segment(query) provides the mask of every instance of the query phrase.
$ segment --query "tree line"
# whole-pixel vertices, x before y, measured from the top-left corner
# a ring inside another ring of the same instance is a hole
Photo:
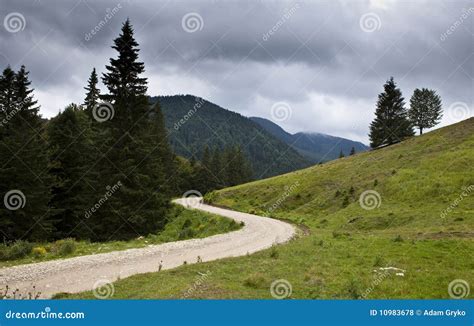
[[[7,66],[0,78],[0,191],[4,196],[4,207],[0,212],[0,228],[4,241],[20,239],[38,241],[70,237],[100,241],[131,238],[159,231],[166,224],[172,196],[181,195],[185,190],[196,189],[203,192],[249,180],[251,176],[250,166],[239,148],[228,148],[222,151],[215,149],[211,156],[209,149],[204,150],[202,162],[189,162],[175,155],[169,147],[164,121],[159,103],[150,104],[147,93],[147,79],[143,77],[144,63],[138,60],[139,50],[130,21],[126,20],[112,47],[118,54],[106,67],[101,79],[107,90],[102,95],[98,87],[99,75],[94,67],[88,81],[83,105],[71,104],[49,121],[41,118],[25,66],[16,72]]]
[[[408,110],[405,106],[405,101],[400,90],[397,86],[392,76],[384,85],[384,92],[379,94],[375,113],[376,117],[371,124],[369,136],[372,148],[394,144],[414,135],[414,128],[417,128],[421,135],[425,129],[434,127],[439,123],[442,117],[442,105],[440,96],[433,90],[424,88],[415,90],[410,100],[410,106]]]

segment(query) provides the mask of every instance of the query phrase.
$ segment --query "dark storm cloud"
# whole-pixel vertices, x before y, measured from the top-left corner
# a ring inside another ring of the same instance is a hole
[[[289,130],[313,130],[366,140],[367,126],[371,119],[376,98],[387,78],[394,76],[408,99],[415,87],[431,87],[439,91],[447,108],[453,102],[466,102],[472,111],[473,47],[472,39],[474,14],[468,1],[316,1],[283,2],[279,1],[68,1],[25,1],[1,0],[0,16],[3,20],[9,13],[18,12],[25,18],[25,30],[14,33],[0,27],[0,65],[27,65],[45,115],[50,116],[70,102],[82,101],[84,84],[93,66],[101,72],[114,52],[110,47],[124,20],[129,17],[133,23],[150,84],[149,91],[151,95],[166,93],[197,93],[227,108],[249,115],[259,115],[270,119],[272,103],[286,101],[292,109],[292,117],[280,123]],[[198,13],[197,30],[189,33],[182,26],[183,17],[190,13]],[[363,14],[370,14],[364,22],[366,31],[360,26]],[[457,120],[447,115],[445,123]]]

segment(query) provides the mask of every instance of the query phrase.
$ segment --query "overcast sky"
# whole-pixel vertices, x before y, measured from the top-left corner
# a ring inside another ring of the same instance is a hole
[[[385,81],[392,75],[401,88],[407,102],[416,87],[434,88],[441,95],[445,111],[442,126],[473,116],[474,72],[474,1],[298,1],[294,2],[272,1],[154,1],[0,0],[0,65],[3,69],[9,64],[16,70],[23,63],[28,69],[43,116],[51,117],[71,102],[82,103],[84,96],[83,88],[93,67],[102,73],[110,57],[117,55],[110,47],[124,20],[129,17],[134,27],[136,38],[140,45],[140,59],[145,62],[149,95],[192,94],[209,100],[227,109],[249,116],[257,116],[272,119],[290,132],[305,131],[321,132],[367,142],[368,125],[373,118],[375,103]]]

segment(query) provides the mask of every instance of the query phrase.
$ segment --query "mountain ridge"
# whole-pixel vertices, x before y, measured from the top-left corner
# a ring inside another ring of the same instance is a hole
[[[241,114],[224,108],[200,97],[187,94],[183,95],[157,96],[149,98],[152,104],[159,101],[168,133],[169,141],[175,153],[188,159],[200,160],[205,147],[221,150],[228,146],[240,146],[251,162],[255,178],[259,179],[281,174],[307,167],[312,163],[291,147],[271,134],[259,125]]]
[[[362,143],[341,137],[315,132],[299,132],[292,134],[284,130],[282,127],[267,119],[258,117],[250,117],[251,120],[260,125],[270,133],[298,151],[302,155],[308,159],[313,163],[326,162],[338,158],[341,151],[346,156],[350,154],[352,147],[358,152],[368,151],[369,147]]]

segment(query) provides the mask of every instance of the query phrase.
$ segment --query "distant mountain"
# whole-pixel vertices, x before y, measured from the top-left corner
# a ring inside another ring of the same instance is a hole
[[[151,97],[152,102],[159,101],[165,120],[165,125],[169,132],[169,140],[172,147],[177,154],[189,159],[194,156],[196,160],[200,160],[204,149],[207,145],[212,149],[217,148],[222,149],[230,145],[240,145],[251,163],[255,178],[263,178],[297,170],[309,166],[310,162],[290,146],[267,131],[258,124],[240,114],[230,111],[210,102],[191,95],[177,95],[175,96],[167,96]]]
[[[249,118],[274,136],[292,147],[313,163],[323,162],[335,159],[339,157],[341,150],[347,156],[350,152],[352,147],[354,147],[356,152],[368,151],[369,147],[360,142],[353,141],[348,139],[317,133],[299,132],[295,134],[290,134],[278,125],[267,119],[256,117]]]

